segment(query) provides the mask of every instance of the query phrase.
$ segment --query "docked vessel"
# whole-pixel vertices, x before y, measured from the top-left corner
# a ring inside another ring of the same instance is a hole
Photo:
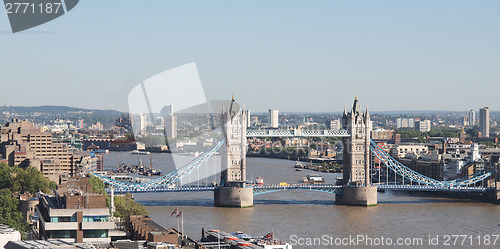
[[[129,153],[135,155],[150,155],[150,152],[148,151],[141,151],[137,150],[133,150]]]
[[[202,241],[211,243],[212,246],[222,248],[250,248],[279,249],[292,249],[292,245],[286,242],[282,241],[274,237],[274,232],[259,237],[255,237],[238,231],[239,232],[230,233],[222,231],[216,230],[210,230],[206,232],[202,231],[203,235]]]
[[[317,183],[324,183],[325,181],[323,177],[319,174],[315,173],[311,174],[310,173],[307,177],[308,183],[316,184]]]

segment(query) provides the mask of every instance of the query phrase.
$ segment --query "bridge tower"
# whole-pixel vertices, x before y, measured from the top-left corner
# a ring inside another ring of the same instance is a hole
[[[246,179],[246,163],[247,141],[246,132],[247,122],[244,107],[242,108],[236,103],[233,96],[231,103],[227,111],[223,109],[221,116],[222,130],[226,144],[221,149],[221,161],[222,167],[220,187],[214,191],[214,205],[220,207],[249,207],[253,206],[253,187],[245,185]]]
[[[341,192],[336,195],[336,204],[370,206],[377,204],[377,190],[375,186],[371,186],[369,167],[370,165],[370,142],[372,129],[368,109],[363,113],[360,106],[356,96],[351,110],[348,114],[344,107],[344,113],[342,119],[342,129],[346,130],[350,132],[350,136],[342,139],[343,145],[343,186]]]

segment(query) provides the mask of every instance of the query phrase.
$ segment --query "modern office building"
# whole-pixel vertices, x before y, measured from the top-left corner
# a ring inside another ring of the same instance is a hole
[[[402,158],[406,156],[406,154],[413,154],[417,155],[422,154],[427,154],[428,152],[428,147],[423,145],[397,145],[392,148],[391,154],[395,157],[398,158]]]
[[[75,170],[75,175],[86,175],[90,173],[90,172],[94,172],[98,170],[98,166],[101,162],[102,165],[102,155],[99,155],[94,152],[89,150],[90,146],[89,146],[87,151],[85,151],[75,152],[73,158],[73,163]]]
[[[84,129],[85,127],[85,123],[83,119],[79,119],[76,124],[78,125],[76,127],[79,129]]]
[[[415,130],[422,132],[429,132],[431,129],[432,124],[430,120],[422,120],[418,121],[415,121]]]
[[[415,126],[415,119],[411,118],[399,118],[396,120],[397,128],[414,128]]]
[[[476,123],[476,119],[474,110],[471,109],[468,113],[467,116],[467,122],[469,126],[474,126]]]
[[[146,129],[147,123],[147,118],[145,114],[141,113],[140,116],[140,135],[146,135],[147,133]]]
[[[247,125],[247,128],[251,127],[251,114],[250,110],[246,110],[245,112]]]
[[[166,134],[168,138],[176,138],[177,136],[177,116],[171,114],[165,117],[165,124]]]
[[[410,128],[414,128],[415,126],[415,120],[413,118],[409,118],[408,121],[408,127]]]
[[[114,224],[111,220],[109,210],[106,206],[106,199],[104,195],[96,193],[92,193],[92,186],[86,181],[81,182],[68,182],[65,186],[61,185],[53,194],[42,194],[39,199],[39,203],[36,209],[39,219],[39,234],[41,239],[57,239],[69,242],[77,242],[75,243],[90,242],[103,243],[110,242],[109,231],[114,228]]]
[[[479,130],[481,133],[482,137],[489,137],[489,127],[490,121],[489,112],[489,108],[487,107],[485,107],[480,109],[479,126]]]
[[[74,174],[73,157],[73,153],[68,148],[66,143],[52,143],[52,134],[47,132],[43,132],[31,122],[26,121],[13,120],[0,129],[0,152],[5,158],[9,166],[32,166],[38,169],[48,178],[52,181],[58,182],[60,175],[68,175],[70,176]]]
[[[332,120],[326,121],[326,128],[332,130],[340,130],[341,127],[341,123],[340,119],[335,119],[337,120]]]
[[[270,128],[278,128],[279,126],[279,111],[277,110],[269,110],[269,124]]]
[[[389,140],[393,139],[393,136],[394,130],[388,130],[379,128],[377,129],[372,130],[372,134],[371,135],[373,140]]]
[[[163,107],[160,112],[162,117],[165,117],[169,115],[174,114],[174,112],[173,105],[167,105]]]

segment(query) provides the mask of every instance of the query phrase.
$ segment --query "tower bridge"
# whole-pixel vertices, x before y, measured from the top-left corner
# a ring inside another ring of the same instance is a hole
[[[373,184],[379,190],[407,191],[422,192],[445,192],[488,193],[494,191],[494,188],[469,186],[461,187],[449,187],[443,186],[421,185],[395,184]],[[338,194],[343,186],[342,185],[328,184],[302,184],[297,184],[281,185],[277,184],[255,185],[253,187],[253,196],[277,192],[289,190],[307,190],[316,191],[333,194]],[[113,193],[117,194],[132,193],[167,193],[190,192],[210,192],[214,191],[219,187],[215,186],[186,186],[184,187],[158,187],[120,188],[113,188]]]
[[[297,129],[295,130],[247,130],[246,136],[249,137],[349,137],[350,135],[349,131],[345,130],[303,130]]]
[[[246,119],[245,110],[238,105],[233,99],[227,110],[223,110],[221,114],[222,132],[224,139],[216,143],[213,148],[187,164],[159,178],[138,184],[119,181],[103,176],[92,173],[111,187],[107,190],[117,193],[174,192],[214,191],[214,205],[224,207],[248,207],[253,206],[253,196],[262,194],[294,189],[318,191],[335,194],[335,200],[336,204],[369,206],[377,204],[377,190],[429,191],[452,192],[470,192],[491,194],[498,201],[498,190],[482,184],[493,177],[493,172],[479,172],[473,175],[448,181],[440,181],[423,175],[410,169],[389,155],[370,139],[372,130],[368,108],[362,111],[356,96],[352,107],[348,112],[345,107],[342,117],[342,130],[246,130]],[[251,185],[246,183],[246,167],[247,137],[342,137],[343,149],[343,181],[341,185],[326,184],[322,185],[307,184],[277,185]],[[216,152],[220,152],[222,170],[219,186],[173,187],[176,183],[204,165]],[[370,164],[371,156],[378,158],[383,164],[387,177],[386,182],[371,183],[372,171],[378,171],[379,176],[381,168],[375,169]],[[389,182],[388,175],[393,173],[395,182]]]

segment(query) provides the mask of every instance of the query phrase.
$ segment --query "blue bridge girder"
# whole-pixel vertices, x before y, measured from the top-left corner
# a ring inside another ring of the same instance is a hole
[[[494,188],[482,187],[464,187],[460,186],[454,187],[455,186],[449,187],[442,186],[420,185],[400,185],[384,184],[379,185],[375,185],[378,190],[384,190],[403,191],[407,191],[430,192],[489,192],[494,190]]]
[[[349,131],[345,130],[301,130],[298,129],[294,130],[247,130],[247,137],[349,137],[350,135]]]
[[[470,186],[476,183],[484,180],[491,176],[493,172],[479,172],[473,175],[462,178],[446,181],[436,180],[419,173],[402,164],[380,148],[374,141],[371,141],[370,147],[370,151],[387,166],[387,168],[406,179],[412,181],[413,185],[395,185],[387,184],[378,186],[379,189],[388,190],[434,191],[462,191],[481,192],[488,191],[489,188]],[[175,187],[174,183],[179,181],[193,172],[207,162],[220,148],[224,143],[224,141],[218,141],[212,149],[179,168],[166,175],[140,184],[124,182],[104,176],[90,173],[99,178],[109,185],[113,187],[116,193],[168,192],[213,191],[216,187],[212,186],[196,187]],[[307,130],[298,135],[296,131],[270,130],[251,130],[246,132],[248,136],[274,136],[278,137],[289,136],[336,136],[338,137],[349,136],[348,132],[344,130]],[[287,186],[271,185],[254,185],[254,195],[294,189],[300,189],[325,192],[328,193],[335,193],[341,186],[336,185],[300,184],[285,185]]]
[[[491,176],[493,172],[489,172],[481,171],[474,174],[470,176],[455,179],[447,181],[442,181],[431,178],[417,172],[409,168],[395,159],[386,152],[381,149],[373,140],[371,140],[370,151],[389,169],[401,176],[416,183],[426,185],[432,186],[447,187],[467,186],[481,181]]]
[[[217,142],[211,149],[193,160],[187,164],[173,171],[168,174],[155,179],[150,180],[139,184],[137,183],[130,183],[112,179],[108,177],[93,173],[90,174],[99,178],[106,183],[111,186],[115,187],[119,189],[129,189],[133,188],[138,189],[149,189],[161,187],[168,187],[186,177],[207,162],[220,148],[223,144],[224,140]]]
[[[481,187],[470,187],[452,186],[448,187],[442,186],[416,185],[374,184],[378,190],[406,191],[429,192],[477,192],[481,193],[493,191],[495,188]],[[280,186],[279,184],[272,184],[268,185],[254,185],[254,195],[258,195],[283,191],[290,190],[305,190],[316,191],[333,194],[338,193],[342,187],[341,185],[323,184],[293,184]],[[173,193],[178,192],[204,192],[213,191],[219,187],[215,186],[202,186],[198,187],[194,186],[190,186],[186,187],[177,187],[139,188],[114,188],[113,191],[118,194],[129,193],[144,193],[171,192]],[[107,189],[109,194],[111,189]]]

